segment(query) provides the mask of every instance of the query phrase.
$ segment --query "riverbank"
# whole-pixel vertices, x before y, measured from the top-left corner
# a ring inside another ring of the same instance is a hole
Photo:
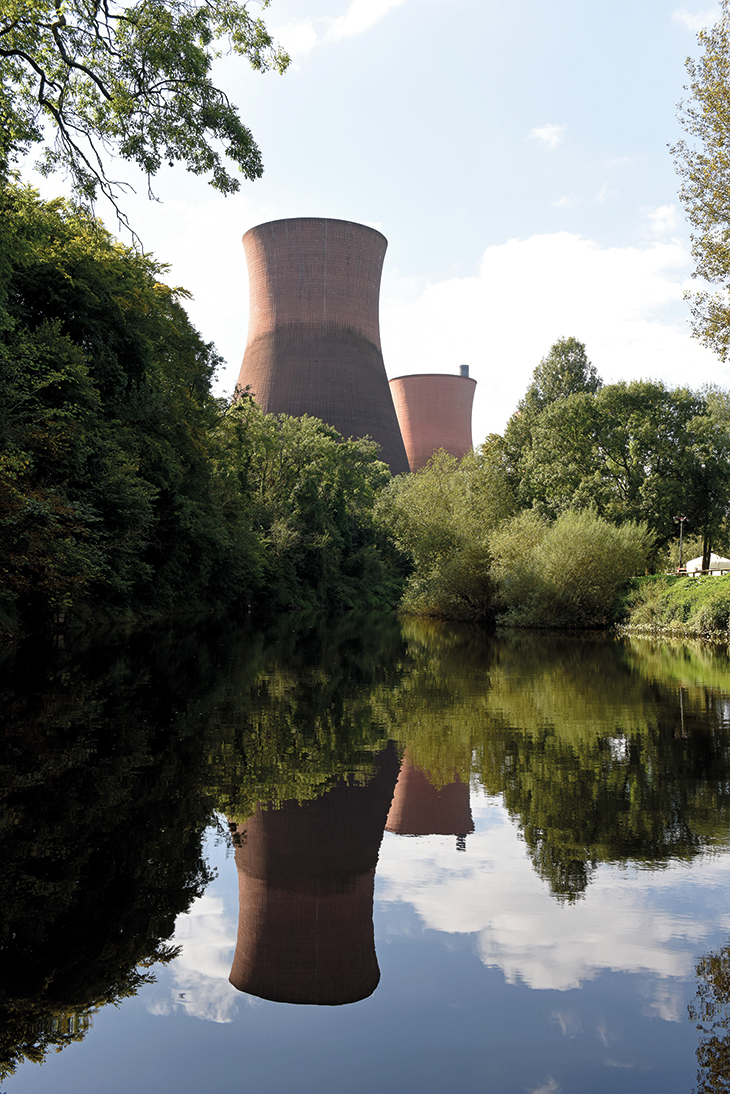
[[[661,574],[634,578],[624,594],[624,619],[619,629],[632,633],[662,633],[685,637],[721,638],[727,640],[730,630],[730,575],[700,578]]]

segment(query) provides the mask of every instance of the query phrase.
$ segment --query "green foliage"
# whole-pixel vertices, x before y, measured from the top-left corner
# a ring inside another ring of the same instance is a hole
[[[490,438],[479,451],[468,455],[460,462],[441,450],[421,472],[395,478],[378,503],[379,519],[389,528],[400,548],[410,556],[413,568],[403,599],[403,605],[407,610],[444,618],[483,619],[493,615],[493,584],[490,573],[489,531],[514,510],[514,502],[502,468],[501,438]]]
[[[42,203],[32,190],[6,187],[0,193],[0,438],[0,613],[7,624],[40,625],[59,613],[146,610],[223,598],[255,565],[244,525],[242,504],[224,496],[214,472],[215,426],[221,413],[209,387],[219,358],[193,329],[179,301],[182,293],[159,282],[163,266],[119,244],[87,215],[63,201]]]
[[[534,370],[532,382],[519,406],[521,414],[533,415],[545,410],[550,404],[578,393],[595,394],[603,385],[595,367],[587,358],[585,345],[573,337],[559,339],[551,348],[548,354]]]
[[[0,18],[0,134],[0,164],[7,169],[8,161],[31,144],[46,142],[41,167],[45,174],[60,168],[69,172],[76,198],[91,206],[100,190],[117,208],[121,185],[108,178],[104,161],[109,152],[136,163],[150,179],[164,163],[182,162],[192,173],[211,175],[211,184],[225,193],[236,191],[240,183],[228,173],[223,156],[231,159],[249,180],[262,174],[261,156],[251,134],[224,92],[214,85],[210,71],[224,44],[260,72],[273,67],[282,73],[290,61],[286,54],[275,47],[262,19],[250,16],[246,4],[228,0],[144,0],[86,4],[81,0],[5,0]],[[54,144],[46,143],[47,133],[53,136]]]
[[[615,612],[617,594],[630,578],[646,566],[653,544],[646,526],[629,522],[617,527],[590,512],[565,512],[551,525],[533,511],[525,511],[506,523],[492,535],[493,572],[504,624],[522,626],[601,626],[611,621]]]
[[[647,521],[661,550],[675,539],[674,515],[687,515],[688,529],[703,537],[701,549],[706,558],[722,536],[730,509],[730,412],[727,392],[710,386],[697,393],[683,388],[669,389],[659,381],[621,382],[604,386],[584,359],[585,349],[577,342],[574,357],[579,358],[572,371],[562,363],[561,353],[572,340],[557,344],[535,372],[535,378],[504,431],[505,473],[520,505],[552,518],[569,509],[591,509],[612,522]]]
[[[384,529],[374,519],[375,499],[391,479],[387,466],[377,459],[377,446],[369,440],[345,440],[331,427],[309,416],[264,415],[247,394],[234,403],[218,426],[217,438],[224,456],[223,471],[231,493],[246,499],[248,518],[257,541],[266,604],[278,607],[331,606],[388,607],[394,604],[401,590],[403,564]]]
[[[676,169],[681,179],[680,197],[693,230],[692,245],[696,276],[722,287],[718,293],[702,291],[688,295],[692,302],[694,334],[725,361],[730,349],[730,302],[728,295],[730,276],[730,199],[727,182],[729,168],[730,103],[727,92],[730,81],[730,5],[727,0],[720,0],[720,17],[715,26],[699,31],[698,42],[703,51],[698,61],[688,57],[686,64],[691,98],[679,104],[679,119],[687,138],[679,141],[672,149]]]

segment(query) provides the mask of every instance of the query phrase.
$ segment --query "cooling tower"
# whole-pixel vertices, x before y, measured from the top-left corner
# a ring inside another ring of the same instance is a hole
[[[290,800],[277,809],[259,809],[244,824],[232,826],[239,883],[239,919],[236,949],[229,981],[240,991],[273,1001],[304,1004],[338,1005],[357,1001],[371,995],[380,980],[372,921],[375,868],[398,771],[398,755],[392,742],[375,758],[376,774],[365,784],[343,779],[319,800],[301,803]]]
[[[462,365],[462,374],[416,374],[398,377],[389,382],[411,471],[416,471],[424,467],[435,451],[442,449],[459,459],[472,449],[471,415],[476,382],[466,374]]]
[[[318,416],[348,438],[368,435],[380,445],[380,457],[396,475],[409,469],[382,357],[379,327],[379,296],[382,267],[387,244],[385,237],[371,228],[346,221],[314,218],[298,218],[269,222],[252,228],[242,237],[249,275],[250,311],[248,337],[238,384],[250,387],[263,412]]]

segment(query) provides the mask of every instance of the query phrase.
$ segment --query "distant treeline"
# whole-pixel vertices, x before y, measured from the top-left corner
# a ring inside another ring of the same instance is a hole
[[[421,614],[542,626],[599,626],[616,618],[619,592],[632,575],[670,565],[676,515],[684,515],[697,553],[725,548],[730,500],[730,395],[717,389],[670,389],[654,381],[603,385],[576,339],[561,339],[535,370],[531,384],[502,436],[492,435],[478,451],[459,462],[439,452],[424,471],[392,479],[370,440],[348,441],[317,419],[264,415],[245,391],[232,404],[211,394],[219,357],[192,326],[182,304],[186,293],[163,284],[165,266],[121,244],[85,213],[63,200],[44,202],[31,189],[5,183],[0,193],[0,631],[9,634],[53,626],[219,606],[406,608]]]

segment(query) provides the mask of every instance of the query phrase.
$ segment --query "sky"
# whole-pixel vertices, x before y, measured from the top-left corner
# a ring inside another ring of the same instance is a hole
[[[417,372],[455,372],[466,363],[477,382],[473,421],[474,444],[503,429],[527,387],[534,369],[559,337],[578,337],[604,381],[658,378],[670,385],[730,384],[729,368],[692,338],[684,291],[693,286],[688,226],[677,197],[678,183],[668,146],[681,136],[676,113],[686,77],[685,57],[698,54],[696,31],[716,20],[719,9],[708,2],[683,7],[666,0],[449,0],[271,0],[264,21],[294,58],[285,75],[254,73],[240,57],[218,61],[216,79],[239,109],[263,152],[264,176],[226,199],[179,167],[164,170],[154,183],[161,203],[147,201],[145,183],[124,163],[111,172],[134,182],[139,194],[125,198],[125,207],[147,250],[170,265],[168,280],[194,294],[187,308],[205,339],[215,343],[225,362],[217,381],[218,394],[232,394],[246,343],[249,285],[240,237],[252,226],[273,219],[302,216],[341,218],[372,225],[389,239],[381,287],[381,335],[388,376]],[[99,213],[114,230],[114,214],[99,206]]]

